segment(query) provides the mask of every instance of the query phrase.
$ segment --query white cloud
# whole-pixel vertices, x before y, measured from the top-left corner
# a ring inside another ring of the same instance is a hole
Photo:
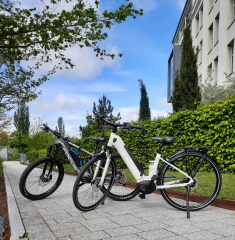
[[[138,119],[138,115],[139,109],[138,107],[128,107],[126,108],[120,108],[116,110],[113,111],[113,115],[116,116],[120,111],[121,118],[120,122],[123,123],[123,122],[127,122],[136,121]]]
[[[36,100],[29,103],[29,108],[32,109],[33,113],[37,115],[43,115],[45,110],[46,111],[54,112],[57,111],[64,111],[67,113],[73,113],[83,108],[84,107],[84,103],[80,100],[79,96],[75,95],[71,96],[67,96],[62,93],[60,93],[53,96],[45,97],[43,97],[47,94],[41,95],[36,99]]]
[[[132,0],[133,3],[137,9],[143,9],[145,13],[146,12],[154,9],[156,9],[159,3],[159,0]]]

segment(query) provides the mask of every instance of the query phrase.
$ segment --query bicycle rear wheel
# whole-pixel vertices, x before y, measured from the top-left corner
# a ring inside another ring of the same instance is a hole
[[[88,211],[92,210],[98,206],[104,201],[110,190],[112,186],[115,179],[116,168],[115,163],[111,158],[108,168],[108,170],[106,173],[103,186],[99,185],[104,170],[103,166],[99,168],[97,176],[94,178],[95,171],[98,165],[97,165],[99,161],[106,162],[106,159],[95,158],[91,160],[84,166],[76,180],[73,190],[73,201],[76,208],[82,211]],[[92,167],[93,171],[90,171],[90,167]],[[101,190],[104,186],[105,191]]]
[[[137,188],[137,181],[136,184],[131,184],[127,182],[129,177],[130,179],[131,177],[131,172],[128,172],[128,176],[125,172],[125,169],[120,169],[116,168],[116,174],[114,183],[110,191],[107,196],[108,197],[116,201],[126,201],[131,199],[138,195],[139,191],[140,192],[139,188]],[[121,159],[123,161],[119,153],[115,153],[111,155],[113,160],[117,159]],[[100,190],[104,192],[106,191],[105,186]],[[105,165],[103,164],[102,164],[103,166]],[[131,178],[134,179],[134,177]],[[104,158],[105,160],[105,155]]]
[[[43,199],[47,197],[53,193],[60,185],[63,179],[64,173],[64,169],[62,164],[57,160],[53,161],[51,158],[47,157],[45,158],[39,159],[34,162],[28,166],[22,174],[20,180],[19,185],[20,191],[25,198],[32,200],[38,200]],[[54,167],[52,166],[56,167],[57,165],[58,170],[56,171],[49,171],[50,167]]]
[[[195,211],[204,208],[210,204],[215,200],[219,193],[221,188],[222,180],[221,174],[218,166],[207,154],[202,162],[204,155],[201,151],[191,151],[187,154],[185,151],[179,155],[177,155],[170,160],[171,165],[172,164],[192,177],[195,172],[201,161],[201,165],[193,179],[195,183],[191,186],[191,190],[189,196],[189,205],[190,211]],[[186,199],[187,187],[176,187],[169,189],[160,189],[161,194],[168,204],[182,211],[186,211]],[[158,185],[164,185],[171,181],[180,180],[189,181],[186,176],[174,169],[170,165],[166,164],[160,173]]]

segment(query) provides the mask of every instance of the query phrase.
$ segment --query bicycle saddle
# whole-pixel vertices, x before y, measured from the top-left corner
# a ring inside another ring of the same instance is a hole
[[[173,137],[151,137],[152,140],[157,141],[164,142],[167,143],[172,142],[176,139]]]
[[[92,138],[88,138],[97,142],[101,142],[106,140],[107,138],[108,137],[96,138],[90,137]]]

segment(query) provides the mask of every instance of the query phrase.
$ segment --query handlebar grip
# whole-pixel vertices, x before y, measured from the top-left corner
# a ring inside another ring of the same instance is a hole
[[[129,125],[131,128],[142,129],[143,127],[144,126],[133,125]]]

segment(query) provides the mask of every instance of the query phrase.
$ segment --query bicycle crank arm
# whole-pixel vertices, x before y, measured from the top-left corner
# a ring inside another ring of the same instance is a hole
[[[189,205],[188,200],[188,196],[190,192],[191,188],[190,184],[189,186],[188,184],[187,189],[186,199],[187,209],[187,218],[190,219]]]

